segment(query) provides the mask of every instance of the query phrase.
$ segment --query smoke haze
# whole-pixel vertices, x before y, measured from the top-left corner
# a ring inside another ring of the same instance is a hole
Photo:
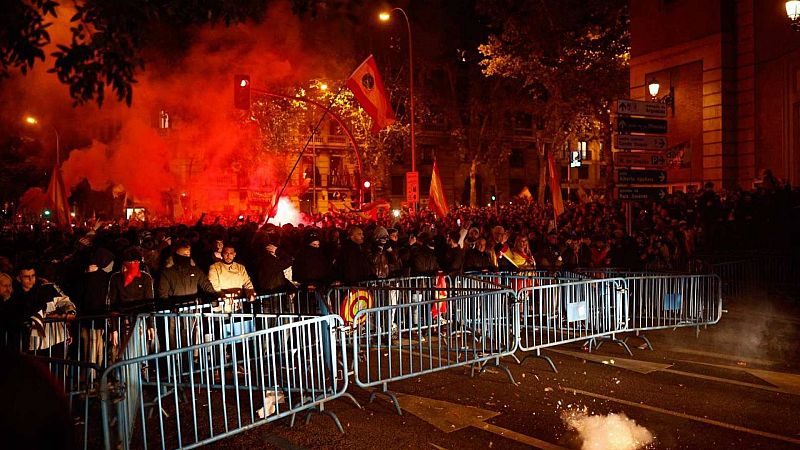
[[[562,418],[568,429],[576,431],[580,435],[582,442],[581,450],[634,450],[642,448],[653,442],[654,438],[648,430],[627,417],[624,413],[604,415],[590,415],[586,409],[574,409],[562,412]]]
[[[4,83],[0,98],[5,103],[17,100],[4,119],[12,122],[25,114],[38,115],[42,124],[40,132],[46,148],[50,148],[45,124],[54,125],[62,135],[62,141],[84,141],[89,144],[76,149],[61,148],[63,177],[68,190],[86,178],[94,190],[101,191],[120,184],[137,203],[158,211],[163,209],[163,191],[188,192],[196,214],[204,210],[210,200],[227,198],[230,184],[268,192],[284,180],[287,170],[273,158],[258,151],[259,131],[256,122],[246,126],[245,112],[233,108],[233,74],[249,73],[254,87],[287,86],[321,76],[342,78],[350,61],[343,64],[313,54],[304,48],[301,20],[292,14],[288,1],[271,7],[261,24],[249,23],[232,26],[202,27],[186,32],[182,42],[173,41],[178,33],[162,32],[157,35],[165,42],[156,42],[144,52],[146,62],[145,71],[139,73],[131,108],[118,103],[109,90],[102,109],[92,104],[73,108],[65,86],[59,83],[54,75],[45,72],[52,64],[51,57],[26,76],[16,76]],[[72,12],[62,7],[57,22],[51,29],[54,43],[69,39],[67,21]],[[168,132],[160,132],[161,110],[167,114],[170,125]]]

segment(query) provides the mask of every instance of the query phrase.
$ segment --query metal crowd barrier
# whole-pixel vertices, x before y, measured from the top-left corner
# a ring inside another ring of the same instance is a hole
[[[99,379],[106,366],[132,353],[129,347],[145,348],[141,343],[141,337],[134,333],[135,317],[115,314],[84,316],[71,320],[45,318],[39,331],[27,328],[5,332],[4,345],[29,354],[47,366],[57,384],[63,389],[68,402],[69,412],[75,424],[75,447],[87,449],[98,446],[101,433],[101,427],[98,400],[99,396]],[[111,337],[116,332],[117,345],[112,344]]]
[[[455,296],[441,295],[435,290],[408,289],[408,293],[424,295],[425,300],[377,306],[358,310],[352,321],[352,335],[354,358],[354,378],[357,385],[364,388],[380,387],[380,391],[372,391],[370,402],[380,393],[390,398],[398,414],[402,414],[397,398],[388,388],[388,383],[462,366],[471,365],[473,374],[476,366],[480,366],[482,373],[490,365],[502,369],[514,384],[513,376],[500,362],[500,358],[514,353],[516,349],[515,329],[516,317],[513,292],[506,290],[485,291]]]
[[[627,282],[630,305],[630,326],[652,351],[652,344],[641,332],[649,330],[682,327],[695,327],[699,334],[699,326],[715,324],[722,318],[722,285],[719,275],[661,275],[660,276],[628,277]]]
[[[540,354],[541,349],[576,341],[588,341],[590,352],[597,339],[608,339],[619,344],[630,354],[630,350],[624,342],[616,338],[617,333],[629,331],[628,323],[629,319],[628,298],[625,280],[620,278],[596,280],[584,280],[523,288],[518,294],[518,300],[521,304],[519,315],[518,348],[524,352],[537,352],[533,356],[545,358],[555,373],[557,370],[551,359]]]
[[[336,415],[324,410],[324,403],[344,395],[347,388],[347,378],[339,375],[336,363],[346,364],[346,346],[340,336],[342,321],[337,315],[309,317],[268,317],[245,315],[256,321],[281,325],[238,334],[233,327],[232,336],[144,356],[127,358],[110,366],[101,377],[102,419],[105,448],[192,448],[211,443],[245,430],[301,412],[315,409],[331,416],[342,430]],[[178,315],[163,314],[158,319],[183,321]],[[216,314],[189,314],[216,321]],[[145,317],[136,322],[139,327],[146,326]]]

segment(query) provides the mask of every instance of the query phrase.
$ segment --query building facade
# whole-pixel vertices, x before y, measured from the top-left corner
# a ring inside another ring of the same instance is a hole
[[[707,181],[715,182],[716,188],[751,187],[758,182],[763,171],[769,168],[777,177],[796,185],[800,182],[800,33],[792,29],[786,14],[784,0],[630,0],[631,29],[630,98],[640,100],[658,100],[671,93],[673,106],[668,113],[668,140],[670,148],[681,149],[682,163],[668,170],[669,186],[675,189],[695,188]],[[661,86],[656,99],[648,93],[648,86],[653,80]]]

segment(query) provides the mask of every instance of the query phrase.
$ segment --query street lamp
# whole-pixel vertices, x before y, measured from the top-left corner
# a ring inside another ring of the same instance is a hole
[[[412,166],[411,171],[416,173],[415,140],[415,112],[414,89],[413,55],[413,49],[411,28],[409,19],[405,11],[402,8],[396,7],[387,12],[381,12],[379,15],[379,19],[384,22],[389,21],[393,12],[397,11],[401,13],[406,22],[408,34],[409,62],[409,84],[410,106],[410,123],[411,145],[411,158]]]
[[[791,27],[796,31],[800,31],[800,0],[790,0],[785,3],[786,12],[789,19],[791,23]]]
[[[663,103],[670,108],[673,116],[675,112],[674,99],[674,88],[670,86],[668,94],[660,98],[657,97],[660,89],[660,84],[655,78],[651,78],[651,80],[648,84],[648,90],[650,95],[654,101],[658,102]]]
[[[60,166],[60,145],[59,141],[60,141],[58,132],[56,128],[51,124],[48,126],[50,126],[55,134],[56,140],[56,167]],[[32,116],[27,116],[24,118],[24,122],[29,125],[34,126],[39,124],[38,119]]]

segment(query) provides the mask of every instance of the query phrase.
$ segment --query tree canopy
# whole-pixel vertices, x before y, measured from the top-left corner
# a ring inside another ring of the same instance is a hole
[[[492,25],[492,32],[479,48],[484,57],[481,63],[485,75],[509,78],[521,83],[527,91],[542,129],[557,145],[570,136],[581,137],[591,133],[595,123],[607,115],[610,101],[625,94],[628,88],[629,36],[627,0],[485,0],[478,6]]]

